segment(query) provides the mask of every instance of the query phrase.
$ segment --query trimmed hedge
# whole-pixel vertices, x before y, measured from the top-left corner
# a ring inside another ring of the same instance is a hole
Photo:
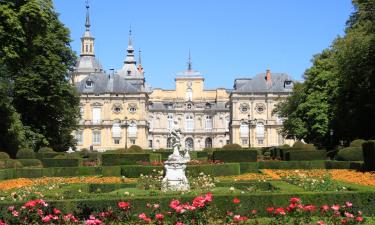
[[[14,168],[18,168],[22,167],[22,165],[18,160],[10,159],[3,159],[1,160],[0,161],[0,169]]]
[[[240,173],[240,164],[238,163],[227,163],[223,164],[219,164],[209,165],[211,164],[205,165],[188,165],[187,170],[187,174],[194,177],[199,175],[202,172],[207,175],[216,176],[226,176],[239,175]]]
[[[350,144],[350,147],[362,147],[363,143],[367,142],[366,141],[362,139],[355,139],[357,140],[353,140]]]
[[[300,161],[319,160],[325,160],[327,156],[327,154],[325,150],[304,150],[302,151],[290,151],[286,152],[286,160],[289,161]]]
[[[107,177],[112,177],[112,176],[116,177],[120,177],[122,175],[121,172],[121,167],[119,166],[103,166],[102,169],[102,176]]]
[[[102,154],[102,165],[105,166],[127,165],[136,165],[138,161],[149,162],[160,162],[161,158],[160,154],[148,153],[130,153],[120,154],[122,153],[116,154],[111,153],[107,154]]]
[[[18,159],[18,160],[22,165],[24,167],[43,167],[43,165],[41,161],[37,159]]]
[[[71,159],[60,159],[52,158],[54,159],[48,158],[44,158],[40,161],[42,161],[44,167],[48,168],[49,167],[78,167],[82,164],[82,160],[80,159],[75,158]]]
[[[163,167],[161,166],[151,166],[133,165],[125,165],[121,166],[121,175],[130,178],[138,178],[141,174],[146,175],[154,174],[158,171],[163,170]]]
[[[375,171],[375,141],[369,141],[364,143],[363,144],[362,146],[363,150],[364,166],[366,170],[373,171]]]
[[[126,188],[135,188],[137,184],[133,183],[91,183],[93,184],[88,184],[88,191],[92,193],[106,193],[114,191],[119,189]]]
[[[36,154],[36,158],[42,160],[40,159],[49,158],[53,158],[59,155],[64,154],[64,153],[53,152],[49,152],[41,153],[37,152]]]
[[[0,159],[10,159],[10,157],[8,153],[4,152],[0,152]]]
[[[336,159],[340,161],[363,161],[363,153],[362,148],[358,147],[348,147],[340,150],[339,151],[336,156]]]
[[[17,151],[16,156],[17,159],[34,159],[35,157],[35,153],[32,149],[24,148],[25,149],[21,149]]]
[[[234,144],[236,143],[232,144],[227,144],[222,147],[222,150],[238,150],[242,149],[242,146],[238,144]]]
[[[253,150],[220,150],[222,151],[217,151],[213,152],[213,160],[217,161],[228,162],[256,162],[257,160],[257,151]]]
[[[265,161],[263,162],[258,162],[258,168],[261,169],[324,169],[325,167],[325,161]]]

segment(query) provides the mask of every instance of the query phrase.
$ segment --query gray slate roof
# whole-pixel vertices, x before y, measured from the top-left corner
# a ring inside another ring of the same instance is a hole
[[[140,85],[132,85],[129,80],[127,80],[123,77],[117,74],[111,75],[110,76],[104,73],[97,73],[89,75],[81,81],[75,84],[80,94],[89,93],[93,94],[116,93],[136,93],[143,92],[144,88]],[[87,81],[91,80],[93,83],[92,87],[87,87]]]
[[[93,56],[81,56],[77,61],[76,66],[77,72],[87,72],[85,73],[94,72],[99,72],[103,70],[102,67],[102,66],[98,60]]]
[[[271,73],[271,80],[267,82],[265,78],[266,77],[266,73],[262,73],[257,75],[253,78],[240,78],[235,80],[234,84],[234,88],[233,92],[288,92],[292,92],[293,85],[293,81],[290,76],[284,73]]]

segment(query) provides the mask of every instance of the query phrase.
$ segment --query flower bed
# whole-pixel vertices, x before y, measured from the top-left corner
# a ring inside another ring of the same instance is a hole
[[[181,225],[188,224],[192,225],[205,224],[296,224],[312,224],[323,225],[346,224],[363,224],[366,222],[362,212],[355,209],[352,203],[347,201],[342,204],[325,204],[321,205],[303,204],[301,199],[296,197],[290,198],[289,203],[285,202],[284,206],[270,206],[261,210],[270,217],[266,219],[258,217],[259,210],[253,209],[245,213],[241,210],[243,204],[241,198],[231,198],[227,205],[228,210],[224,213],[217,211],[212,206],[214,196],[210,193],[198,196],[189,201],[182,201],[178,199],[173,199],[169,201],[168,206],[164,208],[157,202],[149,202],[144,206],[143,212],[133,213],[134,206],[133,202],[127,200],[118,201],[115,207],[110,208],[100,211],[93,211],[85,209],[91,213],[87,215],[68,212],[53,206],[41,199],[31,200],[20,206],[9,205],[2,213],[0,223],[1,225],[16,224],[80,224],[91,225],[114,224],[166,224]]]

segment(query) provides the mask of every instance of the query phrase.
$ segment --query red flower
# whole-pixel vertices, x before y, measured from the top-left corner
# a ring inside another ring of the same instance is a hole
[[[130,208],[130,203],[128,202],[118,202],[118,206],[120,209],[127,210]]]
[[[248,218],[244,216],[236,215],[234,215],[233,218],[234,221],[237,222],[244,221],[248,220]]]
[[[240,202],[241,201],[237,198],[234,198],[233,201],[234,204],[239,204]]]
[[[9,225],[4,222],[0,220],[0,225]]]
[[[360,216],[356,217],[355,221],[356,220],[358,222],[363,222],[363,217]],[[0,223],[0,225],[1,225],[1,224]]]
[[[324,225],[326,224],[322,221],[318,221],[317,224],[318,225]]]
[[[57,215],[61,214],[61,211],[55,208],[54,207],[53,212],[56,216]]]
[[[213,193],[207,193],[205,196],[205,201],[208,202],[212,202],[213,197],[212,194]]]
[[[169,205],[172,209],[175,209],[179,204],[180,206],[180,204],[179,200],[172,200]]]
[[[184,223],[180,222],[176,222],[175,225],[184,225]]]
[[[164,219],[164,215],[162,214],[157,214],[156,213],[155,218],[160,221]]]
[[[257,210],[253,209],[252,211],[251,209],[251,214],[255,215],[256,213],[257,215]]]
[[[205,206],[205,198],[203,196],[199,196],[195,198],[194,197],[193,204],[191,204],[195,207],[197,207],[201,208]]]
[[[327,205],[323,205],[321,208],[322,211],[325,212],[329,210],[329,206]]]
[[[291,203],[298,203],[302,200],[301,199],[296,197],[292,197],[290,200]]]
[[[308,211],[312,212],[316,210],[316,206],[312,205],[306,205],[305,207],[304,205],[304,209],[303,207],[304,211]]]
[[[269,213],[273,213],[274,212],[274,208],[273,207],[269,207],[265,210]]]
[[[332,205],[331,208],[332,210],[337,211],[340,209],[340,205]]]
[[[286,215],[286,213],[284,209],[285,208],[277,208],[274,212],[275,215]]]

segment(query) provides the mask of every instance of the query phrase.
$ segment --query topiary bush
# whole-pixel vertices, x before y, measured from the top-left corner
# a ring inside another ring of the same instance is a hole
[[[339,151],[336,156],[336,159],[340,161],[363,161],[363,153],[361,148],[359,147],[348,147],[340,150]]]
[[[353,140],[350,144],[350,147],[360,147],[361,148],[363,143],[366,142],[365,140],[361,139],[355,139],[357,140]]]
[[[17,152],[16,157],[18,159],[34,159],[35,157],[35,152],[32,150],[28,148],[25,148],[21,149]]]
[[[306,144],[302,147],[306,150],[316,150],[316,147],[312,144]]]
[[[371,171],[375,171],[375,141],[367,141],[369,142],[364,142],[362,146],[363,152],[363,157],[364,161],[365,169]]]
[[[40,160],[36,159],[18,159],[18,160],[22,165],[24,167],[35,167],[39,168],[43,167],[42,162]]]
[[[286,159],[284,160],[291,161],[301,161],[320,160],[325,160],[327,156],[327,154],[325,150],[305,150],[301,151],[292,151],[286,152]]]
[[[81,158],[80,154],[78,153],[63,153],[65,154],[60,154],[52,158],[57,159],[77,159]]]
[[[127,149],[127,152],[142,152],[142,148],[140,146],[136,145],[131,145],[133,146],[129,146],[131,147]]]
[[[43,147],[39,149],[38,152],[39,153],[50,153],[55,151],[51,148],[49,147],[48,147]]]
[[[242,148],[242,146],[238,144],[227,144],[223,146],[222,149],[225,150],[241,150]]]
[[[220,151],[217,151],[213,152],[213,160],[217,161],[226,162],[256,162],[257,160],[257,156],[258,152],[255,150],[250,150],[246,151],[240,150],[224,150]]]
[[[10,157],[8,153],[4,152],[0,152],[0,159],[9,159]]]
[[[303,149],[305,145],[302,141],[297,141],[293,144],[293,148]]]

